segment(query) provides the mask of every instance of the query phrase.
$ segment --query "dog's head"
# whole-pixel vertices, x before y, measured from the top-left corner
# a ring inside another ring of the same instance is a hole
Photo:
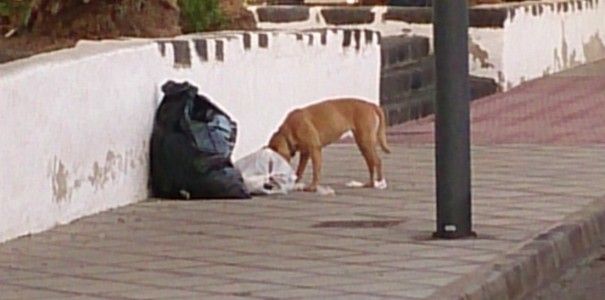
[[[280,130],[273,134],[269,142],[268,147],[276,152],[286,159],[289,163],[290,161],[297,151],[295,145],[292,143],[287,134]]]

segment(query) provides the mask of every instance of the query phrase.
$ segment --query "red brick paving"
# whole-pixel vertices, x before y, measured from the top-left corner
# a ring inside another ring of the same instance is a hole
[[[471,140],[474,145],[509,144],[581,145],[588,144],[605,144],[605,63],[601,62],[597,64],[603,71],[598,74],[574,74],[554,76],[529,82],[507,92],[493,95],[474,101],[471,105]],[[416,144],[421,143],[432,143],[434,139],[434,130],[433,115],[425,118],[395,126],[389,129],[388,138],[390,143]]]

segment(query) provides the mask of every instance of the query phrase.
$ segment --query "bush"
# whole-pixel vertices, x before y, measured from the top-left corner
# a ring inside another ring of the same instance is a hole
[[[11,26],[19,27],[27,25],[30,19],[33,4],[32,0],[0,0],[0,17],[4,17],[8,19]]]
[[[181,17],[183,24],[183,30],[186,32],[196,32],[219,28],[223,26],[226,20],[219,6],[219,0],[179,0],[178,2],[181,12]]]
[[[102,24],[114,22],[127,22],[130,14],[141,12],[143,7],[147,1],[143,0],[94,0],[0,0],[0,34],[4,34],[10,30],[15,29],[21,32],[44,28],[43,32],[63,30],[51,26],[66,26],[65,30],[77,32],[79,29],[70,28],[76,24],[81,24],[86,21],[93,21],[93,15],[99,20],[103,18],[110,19],[107,23],[98,21]],[[225,29],[229,24],[233,23],[232,19],[240,23],[242,6],[244,0],[153,0],[159,2],[165,9],[168,5],[175,10],[180,10],[179,24],[183,32],[194,32]],[[88,17],[84,21],[76,21],[83,13]],[[127,11],[132,7],[139,7],[135,12]],[[116,11],[111,13],[107,11],[106,7]],[[97,26],[100,31],[105,29],[101,26]],[[224,11],[223,4],[228,8]]]

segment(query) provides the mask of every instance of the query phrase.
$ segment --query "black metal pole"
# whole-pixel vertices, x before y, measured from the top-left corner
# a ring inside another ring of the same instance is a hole
[[[433,25],[436,74],[436,119],[435,123],[436,155],[437,228],[434,236],[440,238],[460,238],[474,236],[471,225],[470,135],[469,107],[470,95],[468,57],[468,7],[467,0],[433,0]]]

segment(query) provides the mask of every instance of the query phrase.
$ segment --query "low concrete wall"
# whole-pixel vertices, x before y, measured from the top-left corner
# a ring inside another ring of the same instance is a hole
[[[509,89],[527,80],[558,72],[574,66],[605,58],[605,3],[601,0],[564,0],[560,1],[527,2],[511,4],[483,5],[476,6],[469,10],[470,26],[469,60],[471,74],[479,77],[490,78],[496,81],[502,90]],[[432,7],[339,7],[300,7],[266,6],[268,7],[251,7],[260,28],[296,28],[300,29],[340,27],[355,28],[368,28],[379,31],[385,36],[398,35],[404,32],[427,37],[432,39]]]
[[[0,162],[0,242],[24,234],[38,232],[92,213],[145,199],[148,195],[148,150],[154,112],[161,98],[160,86],[168,79],[190,81],[238,122],[239,132],[234,158],[238,158],[263,146],[289,110],[329,97],[354,96],[377,102],[379,95],[379,67],[380,55],[378,34],[368,30],[355,39],[342,30],[290,32],[225,33],[214,35],[189,36],[167,41],[131,41],[83,42],[77,47],[0,65]]]

